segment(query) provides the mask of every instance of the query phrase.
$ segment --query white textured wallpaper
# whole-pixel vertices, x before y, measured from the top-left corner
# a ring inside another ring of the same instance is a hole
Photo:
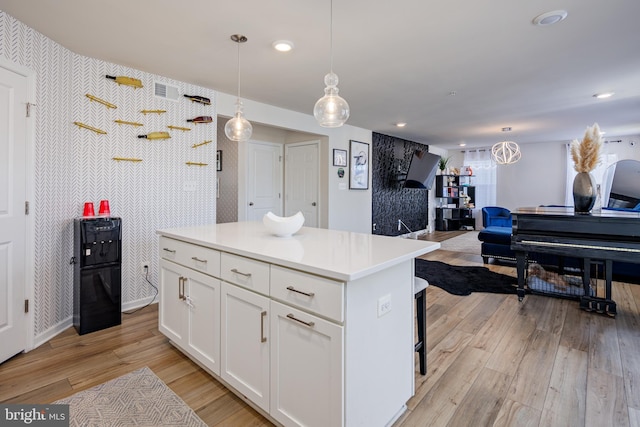
[[[34,70],[37,74],[35,109],[35,198],[32,211],[35,216],[35,264],[34,303],[36,344],[56,331],[71,325],[73,290],[73,266],[69,263],[73,250],[73,219],[81,215],[84,201],[94,201],[97,214],[100,199],[109,199],[112,216],[121,216],[123,231],[122,298],[124,307],[154,295],[153,289],[145,283],[140,272],[142,262],[151,262],[151,281],[157,285],[158,255],[156,228],[216,223],[215,162],[217,123],[214,91],[75,54],[11,17],[0,10],[0,56]],[[154,81],[177,86],[180,96],[177,102],[156,98],[153,94]],[[121,85],[105,78],[106,74],[134,77],[141,80],[145,87],[138,89]],[[168,130],[172,138],[165,140],[138,139],[136,135]],[[206,96],[212,100],[212,105],[198,104],[184,98],[183,94]],[[185,121],[201,115],[213,116],[214,123],[194,125]],[[75,120],[108,132],[104,135],[74,126]],[[112,109],[85,97],[87,92],[118,107]],[[115,124],[115,119],[143,123],[142,127]],[[141,158],[142,162],[116,162],[111,157]],[[144,110],[165,109],[165,114],[141,114]],[[169,130],[167,125],[189,127],[191,131]],[[209,163],[205,167],[185,165],[187,161]],[[213,141],[196,149],[191,146],[207,140]],[[195,191],[185,191],[190,186],[195,186]]]
[[[238,143],[227,138],[224,132],[224,127],[228,119],[222,117],[217,125],[218,145],[217,149],[222,151],[222,170],[216,173],[219,183],[219,196],[216,203],[217,213],[217,222],[220,223],[234,222],[238,221]]]

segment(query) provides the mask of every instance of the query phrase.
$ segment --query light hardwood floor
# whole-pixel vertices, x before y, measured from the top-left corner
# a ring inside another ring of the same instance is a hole
[[[420,375],[416,363],[416,394],[408,403],[408,410],[395,426],[640,426],[640,285],[614,283],[613,296],[619,307],[616,319],[579,310],[577,301],[529,295],[520,304],[515,295],[475,293],[464,297],[451,295],[434,286],[427,289],[428,355],[427,376]],[[71,328],[33,351],[19,355],[0,365],[0,403],[48,403],[147,365],[211,426],[258,426],[271,424],[175,349],[157,329],[157,306],[153,305],[133,315],[125,315],[121,326],[81,336]],[[483,265],[480,256],[439,250],[424,257],[459,265]],[[491,270],[515,276],[513,267],[490,265]],[[441,240],[454,234],[435,233],[430,239]]]

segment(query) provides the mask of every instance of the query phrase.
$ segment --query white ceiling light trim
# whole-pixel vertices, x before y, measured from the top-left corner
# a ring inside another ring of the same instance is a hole
[[[608,98],[614,95],[616,93],[612,92],[606,92],[602,93],[597,93],[592,96],[598,99],[603,99]]]
[[[568,16],[568,12],[564,10],[557,10],[553,11],[547,12],[537,16],[532,20],[533,24],[537,26],[549,26],[557,23],[564,20]]]
[[[274,49],[280,52],[287,52],[291,51],[294,47],[294,46],[293,42],[286,40],[278,40],[272,43],[272,45]]]

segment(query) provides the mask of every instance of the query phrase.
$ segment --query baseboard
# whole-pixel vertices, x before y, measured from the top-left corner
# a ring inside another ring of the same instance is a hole
[[[60,322],[34,337],[33,347],[24,350],[27,352],[37,348],[41,345],[47,342],[67,329],[73,326],[73,317],[69,315],[69,317]],[[159,301],[153,301],[155,297],[151,296],[138,300],[126,303],[122,305],[122,311],[127,311],[145,306],[151,303],[156,303]]]
[[[152,303],[158,303],[158,299],[154,296],[150,296],[145,298],[133,301],[132,301],[122,304],[122,311],[128,311],[149,305]]]
[[[34,338],[34,344],[33,348],[25,350],[29,351],[34,349],[45,343],[64,331],[73,325],[73,317],[69,315],[69,317],[48,329],[41,334],[37,334]]]

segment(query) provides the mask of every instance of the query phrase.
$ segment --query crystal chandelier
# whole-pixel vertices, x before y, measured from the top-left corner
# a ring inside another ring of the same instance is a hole
[[[231,40],[238,43],[238,58],[237,75],[238,87],[236,104],[236,110],[233,118],[227,121],[225,128],[225,134],[227,138],[233,141],[246,141],[251,137],[252,131],[252,125],[244,116],[243,109],[243,105],[240,99],[240,44],[248,41],[247,37],[239,34],[235,34],[231,36]]]

